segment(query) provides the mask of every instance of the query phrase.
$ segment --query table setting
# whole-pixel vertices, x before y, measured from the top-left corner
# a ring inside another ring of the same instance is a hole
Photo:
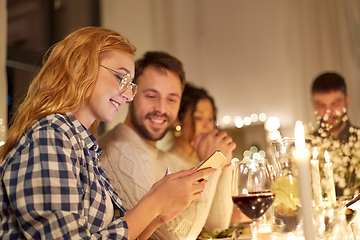
[[[344,142],[334,139],[330,133],[331,127],[320,118],[317,130],[312,129],[310,134],[305,133],[308,128],[298,121],[295,126],[295,138],[283,138],[270,141],[273,157],[270,162],[255,153],[251,158],[249,157],[233,162],[232,191],[232,198],[234,203],[244,214],[254,221],[246,227],[230,229],[225,239],[244,240],[280,239],[331,240],[360,240],[360,185],[360,130],[350,127],[348,141]],[[243,235],[244,229],[251,232]]]
[[[319,144],[312,144],[311,139],[305,138],[304,127],[301,122],[297,122],[295,128],[295,139],[283,138],[271,142],[275,160],[272,165],[264,159],[260,159],[256,156],[236,162],[234,166],[232,185],[232,196],[234,203],[242,212],[253,220],[251,224],[252,239],[277,239],[336,240],[360,240],[360,215],[357,214],[360,209],[360,196],[354,183],[343,185],[341,179],[349,176],[339,172],[344,170],[338,168],[340,164],[334,163],[334,148],[319,148]],[[244,239],[234,231],[230,239]],[[343,188],[342,195],[336,194],[339,187]],[[355,172],[355,167],[349,170]],[[355,180],[355,176],[348,178]]]

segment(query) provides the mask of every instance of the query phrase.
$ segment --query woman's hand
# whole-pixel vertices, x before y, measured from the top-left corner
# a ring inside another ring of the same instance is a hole
[[[192,145],[196,152],[200,160],[202,161],[209,157],[214,151],[219,150],[225,155],[226,159],[225,163],[219,168],[221,168],[230,164],[232,157],[232,151],[235,149],[236,145],[232,140],[231,136],[228,136],[226,132],[217,130],[218,129],[214,129],[208,133],[205,133],[197,135],[192,143]]]
[[[193,200],[199,198],[206,185],[207,181],[203,179],[212,174],[217,170],[210,168],[195,172],[195,167],[189,170],[185,170],[172,174],[166,174],[162,179],[155,183],[149,191],[138,203],[135,207],[125,214],[124,218],[128,224],[129,234],[129,239],[134,239],[137,237],[140,239],[148,239],[155,230],[158,227],[163,223],[169,221],[185,210]]]
[[[202,192],[206,185],[207,181],[203,179],[199,184],[197,181],[205,178],[215,172],[217,170],[211,168],[196,172],[194,168],[189,170],[185,170],[175,173],[166,175],[162,179],[155,183],[147,194],[154,197],[155,202],[154,208],[158,207],[158,215],[162,221],[162,222],[166,222],[172,219],[185,210],[190,204],[194,200],[200,197]]]

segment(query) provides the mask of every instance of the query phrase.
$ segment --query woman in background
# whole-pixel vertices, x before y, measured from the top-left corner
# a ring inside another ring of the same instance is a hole
[[[175,143],[170,152],[174,153],[184,161],[188,162],[189,166],[196,166],[200,163],[197,155],[192,146],[195,137],[203,133],[207,133],[216,128],[216,116],[217,110],[213,99],[204,89],[195,87],[194,85],[187,83],[184,88],[177,120],[174,131]],[[227,160],[227,165],[220,169],[208,179],[210,183],[205,191],[210,191],[209,194],[213,199],[204,228],[205,232],[212,232],[222,230],[228,228],[231,222],[246,222],[251,220],[246,217],[235,207],[231,199],[231,185],[232,169],[230,165],[230,159]],[[234,215],[232,216],[234,210]]]
[[[136,92],[136,85],[132,83],[134,72],[133,56],[136,49],[126,38],[117,33],[107,29],[96,27],[85,27],[71,34],[52,48],[40,72],[34,79],[29,88],[26,98],[14,115],[13,123],[8,133],[7,141],[0,149],[0,173],[1,181],[0,204],[0,239],[7,239],[136,239],[147,239],[156,228],[176,216],[189,206],[191,201],[200,197],[206,183],[192,184],[198,180],[214,172],[213,169],[194,173],[194,169],[168,175],[156,183],[132,210],[127,212],[99,164],[98,156],[101,151],[92,133],[96,133],[98,121],[111,122],[120,105],[132,100]]]

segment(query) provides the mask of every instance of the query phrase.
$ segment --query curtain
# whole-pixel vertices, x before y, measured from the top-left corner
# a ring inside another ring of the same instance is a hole
[[[350,121],[356,124],[360,123],[360,111],[358,111],[360,103],[360,98],[356,91],[360,88],[360,28],[359,30],[360,22],[359,18],[360,14],[360,0],[340,1],[314,0],[288,1],[288,17],[289,21],[287,26],[289,34],[288,51],[293,73],[294,81],[294,88],[306,94],[295,94],[297,101],[296,105],[299,110],[298,115],[305,116],[307,121],[311,121],[315,119],[311,114],[307,114],[308,110],[312,108],[310,100],[311,98],[310,88],[314,79],[320,74],[326,71],[334,71],[339,73],[344,76],[351,99],[349,110],[348,110]]]
[[[356,92],[360,87],[360,65],[359,0],[293,0],[257,1],[209,0],[155,1],[151,1],[141,4],[131,1],[102,0],[103,7],[102,23],[107,27],[117,30],[126,36],[139,48],[138,57],[148,50],[163,50],[181,59],[184,65],[188,81],[206,88],[215,99],[218,110],[218,119],[222,119],[224,115],[244,117],[251,114],[264,112],[269,116],[276,116],[280,118],[282,135],[291,137],[294,132],[295,120],[301,120],[305,123],[315,122],[311,100],[310,87],[316,76],[325,71],[336,71],[343,75],[347,83],[351,100],[349,115],[352,124],[360,126],[360,95]],[[117,15],[117,9],[128,9],[120,19]],[[229,125],[221,127],[235,127]]]
[[[354,116],[357,120],[358,127],[360,120],[360,113],[359,109],[360,103],[360,95],[357,93],[360,89],[360,0],[348,0],[343,2],[344,6],[344,14],[346,18],[346,23],[348,27],[347,29],[347,33],[349,37],[349,44],[351,51],[353,62],[354,60],[353,78],[350,82],[352,88],[354,89],[351,96],[351,100],[352,112]]]

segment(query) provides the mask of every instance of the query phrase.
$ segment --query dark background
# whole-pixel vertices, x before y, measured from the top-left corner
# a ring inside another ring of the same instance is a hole
[[[44,54],[50,46],[62,39],[70,33],[80,28],[87,26],[100,26],[100,0],[7,0],[8,21],[7,54],[8,97],[8,121],[11,126],[11,113],[13,109],[24,97],[27,91],[29,84],[41,67]]]

